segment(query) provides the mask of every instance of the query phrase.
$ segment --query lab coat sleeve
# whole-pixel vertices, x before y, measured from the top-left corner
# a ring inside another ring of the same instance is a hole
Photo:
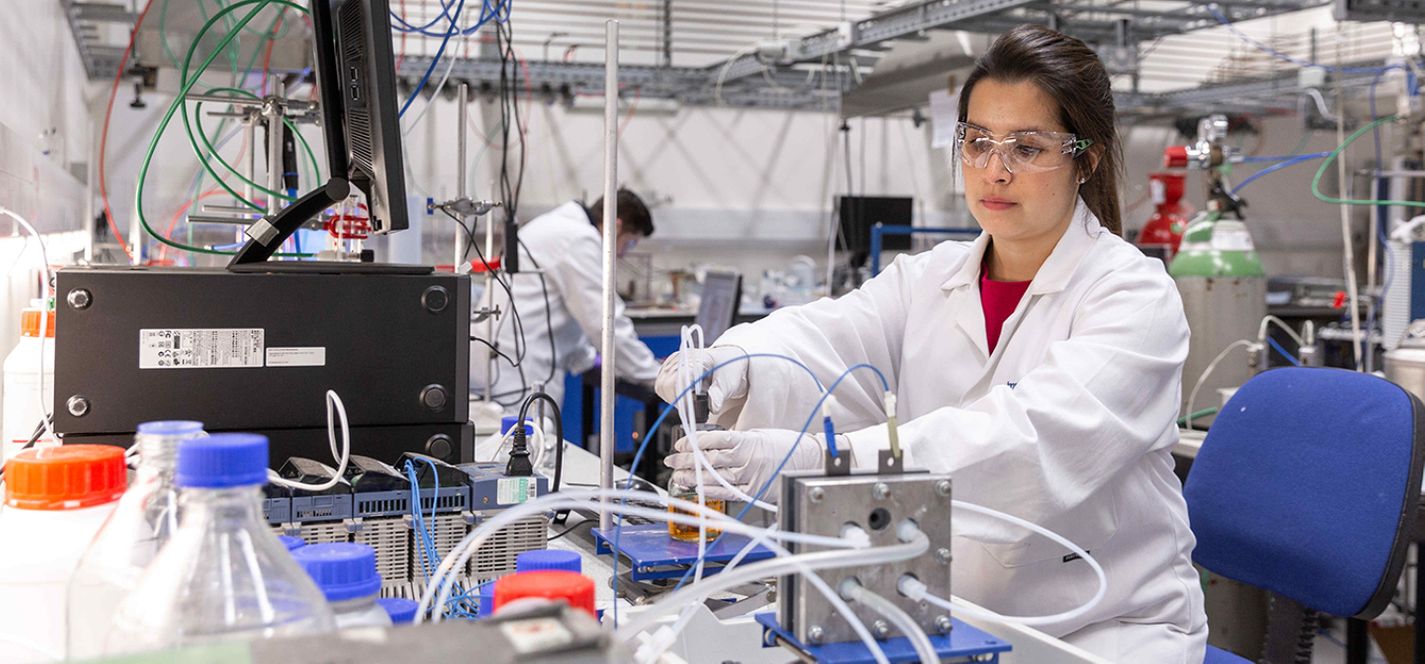
[[[580,236],[571,240],[566,247],[568,254],[553,267],[551,276],[557,284],[569,312],[587,337],[597,345],[602,337],[603,292],[602,287],[602,248],[598,238]],[[657,376],[659,365],[649,348],[638,338],[632,322],[625,314],[622,300],[615,296],[614,326],[617,375],[623,379],[650,384]]]
[[[1175,437],[1182,366],[1188,350],[1188,329],[1179,295],[1168,276],[1130,267],[1108,272],[1075,309],[1068,338],[1050,343],[1042,363],[1019,378],[1015,385],[999,384],[975,402],[939,408],[902,424],[899,436],[908,456],[904,464],[953,474],[955,496],[1043,524],[1055,523],[1154,450],[1171,445]],[[887,441],[884,424],[849,434],[857,466],[872,463]],[[1013,528],[989,527],[976,536],[1009,544],[1028,535]],[[934,389],[929,384],[906,389]]]
[[[806,305],[778,310],[759,321],[734,327],[717,340],[716,345],[731,345],[750,353],[774,353],[791,357],[808,366],[823,386],[828,386],[850,367],[866,363],[882,370],[893,392],[896,388],[910,287],[932,253],[913,256],[900,256],[885,270],[858,289],[836,299],[824,298]],[[753,358],[749,366],[748,395],[735,426],[740,429],[771,427],[798,429],[803,425],[821,393],[803,370],[779,359]],[[884,421],[884,388],[873,372],[859,368],[836,387],[834,418],[839,428],[854,429]]]

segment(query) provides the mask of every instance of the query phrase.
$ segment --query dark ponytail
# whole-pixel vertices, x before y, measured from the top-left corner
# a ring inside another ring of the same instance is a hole
[[[1118,191],[1118,181],[1122,162],[1121,145],[1116,131],[1114,102],[1110,77],[1096,53],[1082,41],[1041,26],[1024,25],[1002,34],[979,60],[964,84],[959,99],[959,120],[966,121],[970,94],[975,85],[984,78],[1010,83],[1031,81],[1057,102],[1062,126],[1080,138],[1094,141],[1090,150],[1099,156],[1098,166],[1094,170],[1088,158],[1075,159],[1076,176],[1087,180],[1079,187],[1079,194],[1104,227],[1121,236],[1122,228]]]

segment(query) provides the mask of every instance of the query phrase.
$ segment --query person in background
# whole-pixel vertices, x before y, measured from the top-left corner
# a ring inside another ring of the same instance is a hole
[[[603,197],[587,207],[577,201],[569,201],[523,224],[519,231],[521,269],[528,272],[505,277],[508,290],[495,284],[495,303],[501,312],[495,340],[493,398],[511,415],[516,414],[521,401],[539,384],[558,402],[563,398],[565,371],[581,375],[601,364],[597,354],[602,332]],[[637,336],[621,299],[615,299],[616,373],[620,381],[650,389],[660,367],[652,352]],[[617,191],[616,254],[621,257],[655,231],[652,216],[644,201],[630,190]],[[491,350],[485,343],[471,340],[471,396],[483,397]],[[482,323],[472,324],[472,335],[483,338],[486,331]]]

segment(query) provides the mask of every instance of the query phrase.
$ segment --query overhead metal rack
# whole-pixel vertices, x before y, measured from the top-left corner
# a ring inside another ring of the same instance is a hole
[[[746,44],[747,50],[736,56],[700,66],[675,66],[678,44],[704,39],[693,34],[680,41],[672,26],[677,5],[664,0],[646,3],[649,14],[636,16],[658,41],[653,64],[626,63],[620,68],[625,95],[676,101],[686,105],[823,110],[837,107],[837,98],[855,88],[876,67],[879,56],[900,41],[922,40],[933,31],[952,30],[986,34],[1000,33],[1025,23],[1049,25],[1096,46],[1113,74],[1137,74],[1142,43],[1217,26],[1220,22],[1209,5],[1231,22],[1274,16],[1330,4],[1332,0],[1147,0],[1125,3],[1108,0],[910,0],[873,13],[866,2],[859,18],[837,22],[820,6],[791,2],[789,16],[814,16],[826,27],[806,35]],[[1285,75],[1278,78],[1167,93],[1120,95],[1121,109],[1156,113],[1217,103],[1257,109],[1270,108],[1269,97],[1293,94],[1294,77]],[[552,32],[542,41],[544,58],[527,57],[517,71],[522,86],[551,101],[603,95],[603,67],[596,63],[550,59],[548,50],[561,33]],[[134,15],[121,4],[61,0],[91,78],[113,76],[122,50],[101,40],[102,24],[132,24]],[[453,60],[450,80],[469,84],[473,91],[498,89],[501,63],[487,55]],[[431,55],[412,53],[403,58],[397,75],[409,86],[427,72]],[[536,21],[553,20],[554,0],[531,0]],[[727,5],[728,19],[738,18],[738,12],[765,12],[751,0]],[[587,6],[615,13],[634,11],[617,2]],[[708,22],[706,6],[696,5],[693,20]],[[303,30],[294,29],[288,40],[308,39]],[[142,65],[165,66],[163,62],[149,62],[140,53]],[[274,65],[272,69],[291,72],[301,68]]]
[[[98,2],[79,2],[75,0],[60,0],[88,78],[92,80],[113,77],[121,60],[123,48],[104,42],[104,28],[106,24],[119,24],[131,29],[137,16],[123,4]]]

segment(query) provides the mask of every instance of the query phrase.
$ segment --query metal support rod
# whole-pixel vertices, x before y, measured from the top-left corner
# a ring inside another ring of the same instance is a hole
[[[269,172],[268,187],[274,194],[269,194],[266,208],[269,215],[276,214],[281,208],[281,199],[274,193],[282,191],[283,177],[283,109],[281,104],[276,101],[285,93],[284,86],[280,80],[274,85],[274,98],[270,98],[263,108],[263,113],[267,121],[267,163]]]
[[[468,106],[468,84],[462,82],[458,88],[457,111],[457,154],[458,158],[457,169],[457,200],[467,199],[468,137],[468,127],[466,121]],[[453,271],[457,274],[464,273],[464,259],[467,249],[465,245],[466,240],[463,229],[457,228],[454,231],[454,250]]]
[[[613,487],[613,464],[616,447],[614,422],[616,362],[614,316],[616,302],[617,196],[618,98],[618,56],[619,24],[618,20],[607,20],[606,25],[606,57],[604,130],[605,134],[604,155],[605,172],[602,222],[603,250],[603,303],[601,340],[602,366],[600,374],[601,381],[600,444],[600,487],[607,490]],[[601,501],[600,527],[603,532],[609,532],[612,522],[607,494]]]
[[[244,200],[253,201],[253,188],[252,184],[256,179],[257,149],[256,142],[257,138],[258,110],[244,117],[246,127],[247,155],[247,175],[243,186]],[[246,238],[242,229],[238,229],[235,233],[236,242],[244,242]],[[253,211],[247,210],[248,214],[252,215]]]

